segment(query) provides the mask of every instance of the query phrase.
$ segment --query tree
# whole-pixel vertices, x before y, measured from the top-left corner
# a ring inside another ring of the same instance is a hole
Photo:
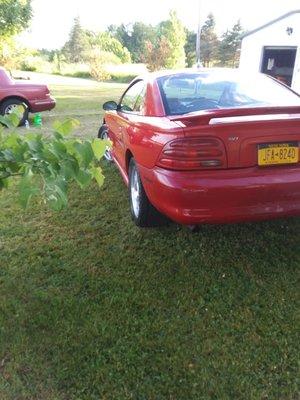
[[[131,52],[130,50],[131,42],[131,35],[132,25],[130,24],[126,25],[123,24],[119,25],[111,25],[107,28],[107,32],[109,33]]]
[[[76,17],[73,24],[72,28],[70,32],[69,39],[64,46],[62,50],[65,56],[69,61],[74,63],[83,62],[85,57],[85,53],[87,49],[88,45],[88,39],[85,30],[81,27],[80,18]]]
[[[110,25],[107,30],[112,36],[120,42],[123,46],[129,50],[133,62],[138,63],[144,61],[144,56],[146,49],[146,42],[154,42],[157,38],[157,29],[151,25],[140,22],[135,22],[134,24],[130,24],[126,25],[122,24],[118,26],[116,25]]]
[[[196,48],[197,34],[194,32],[187,29],[186,30],[186,42],[184,47],[187,67],[192,67],[196,62]]]
[[[78,126],[78,121],[70,119],[62,123],[58,122],[54,123],[54,134],[48,137],[40,133],[30,133],[19,135],[16,131],[19,121],[19,113],[15,112],[7,116],[0,116],[0,122],[11,129],[7,131],[4,127],[0,127],[0,189],[8,188],[11,181],[18,176],[19,180],[19,199],[22,206],[26,207],[33,196],[41,197],[53,210],[59,210],[67,206],[67,200],[68,187],[71,182],[77,183],[82,188],[86,188],[94,179],[100,187],[105,180],[98,162],[104,154],[106,146],[111,144],[107,141],[103,141],[99,139],[83,140],[68,137],[74,127]]]
[[[213,61],[217,58],[218,54],[218,40],[217,36],[215,32],[215,19],[212,13],[210,13],[207,18],[207,19],[201,29],[200,44],[200,58],[202,63],[204,67],[209,67]]]
[[[29,51],[21,47],[14,39],[14,37],[5,37],[0,39],[0,65],[5,68],[9,71],[16,69],[20,66],[27,55],[28,55]]]
[[[219,59],[222,66],[237,67],[239,62],[240,55],[241,41],[241,37],[244,32],[239,20],[236,22],[231,30],[227,30],[222,36],[222,39],[219,45]]]
[[[167,59],[170,54],[170,46],[168,41],[165,36],[160,36],[154,43],[146,40],[145,47],[145,62],[147,62],[147,66],[150,71],[158,70],[164,67]]]
[[[5,36],[12,36],[18,33],[24,29],[28,27],[29,22],[32,16],[31,0],[0,0],[0,37],[2,38]]]
[[[200,56],[201,62],[203,66],[208,67],[215,62],[218,57],[218,46],[219,42],[217,36],[215,32],[215,20],[214,15],[210,13],[201,29],[200,44]],[[192,67],[196,62],[196,48],[197,34],[192,31],[186,30],[186,38],[185,51],[187,63],[187,67]]]
[[[164,64],[164,68],[180,68],[185,66],[185,54],[184,47],[186,40],[186,35],[185,30],[183,25],[177,16],[176,11],[171,10],[169,19],[160,23],[158,27],[158,33],[159,37],[165,37],[168,43],[169,47],[169,52],[166,56]]]
[[[111,53],[115,55],[121,62],[126,63],[131,63],[131,57],[130,53],[126,47],[123,47],[119,40],[113,37],[109,32],[105,32],[95,33],[91,31],[87,31],[86,36],[87,34],[90,50],[97,49],[102,51]]]
[[[132,55],[133,62],[139,63],[143,61],[144,55],[146,48],[146,42],[154,42],[156,37],[156,28],[151,25],[145,24],[142,22],[135,22],[132,26],[131,30],[130,35],[131,40],[130,40],[128,49]]]

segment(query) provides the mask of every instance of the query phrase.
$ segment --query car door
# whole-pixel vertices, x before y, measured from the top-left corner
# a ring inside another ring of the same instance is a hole
[[[117,112],[114,115],[113,121],[109,122],[110,136],[113,142],[113,154],[122,169],[125,169],[125,153],[126,149],[125,144],[128,140],[126,136],[133,123],[134,118],[130,118],[136,114],[140,114],[143,105],[143,101],[145,89],[145,82],[142,80],[138,80],[133,83],[126,91],[121,98],[119,103]]]

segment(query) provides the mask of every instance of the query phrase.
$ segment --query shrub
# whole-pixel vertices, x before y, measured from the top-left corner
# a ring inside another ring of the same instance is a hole
[[[110,74],[107,70],[107,66],[111,64],[120,64],[121,62],[119,58],[114,54],[110,52],[100,50],[99,48],[95,48],[90,52],[89,56],[90,72],[92,77],[99,81],[108,80],[111,78]]]
[[[111,81],[119,83],[129,83],[138,75],[134,74],[126,74],[114,73],[110,73],[111,77],[110,76]]]
[[[0,190],[9,187],[10,181],[16,177],[20,177],[19,186],[19,198],[22,206],[26,208],[32,196],[39,196],[54,210],[59,210],[67,206],[68,185],[72,182],[77,183],[81,188],[85,188],[94,180],[101,186],[104,180],[102,171],[98,164],[110,142],[98,139],[90,140],[83,140],[68,137],[74,127],[78,126],[78,121],[69,119],[61,123],[57,121],[54,125],[54,132],[52,136],[46,138],[41,132],[35,133],[30,132],[20,136],[16,131],[20,118],[16,111],[8,116],[0,116],[0,122],[11,129],[7,132],[3,125],[0,130]]]
[[[37,71],[37,67],[33,65],[28,63],[27,61],[23,61],[20,66],[20,67],[22,71],[35,72]]]

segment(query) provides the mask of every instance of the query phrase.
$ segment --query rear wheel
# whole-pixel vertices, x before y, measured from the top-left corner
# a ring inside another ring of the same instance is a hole
[[[102,139],[103,140],[109,140],[108,129],[107,125],[103,124],[100,128],[98,132],[98,138]],[[112,162],[113,160],[111,152],[111,149],[108,147],[107,147],[104,154],[104,158],[109,162]]]
[[[136,225],[140,227],[152,227],[161,225],[165,223],[167,219],[158,212],[152,205],[149,200],[143,187],[139,172],[134,159],[131,158],[129,166],[129,191],[130,205],[132,218]]]
[[[10,114],[14,111],[19,108],[23,109],[19,124],[20,126],[24,125],[26,120],[28,120],[28,116],[29,112],[28,107],[25,103],[20,100],[15,98],[11,98],[3,102],[0,107],[0,114],[3,115],[8,115]]]

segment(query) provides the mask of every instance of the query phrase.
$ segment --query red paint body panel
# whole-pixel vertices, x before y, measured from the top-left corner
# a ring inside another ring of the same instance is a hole
[[[159,168],[147,169],[140,166],[140,170],[147,195],[156,208],[176,222],[184,224],[219,223],[228,223],[246,221],[252,221],[282,217],[300,215],[300,167],[274,167],[265,169],[256,167],[215,171],[189,172],[170,171]]]
[[[39,112],[53,109],[56,104],[55,99],[51,96],[48,88],[46,85],[29,83],[21,81],[19,82],[11,79],[5,70],[0,68],[0,103],[4,101],[9,98],[17,98],[21,99],[28,104],[29,111],[34,112]]]
[[[130,112],[106,111],[105,119],[113,145],[113,156],[121,172],[125,182],[128,183],[128,160],[132,155],[136,160],[144,187],[150,202],[160,211],[176,222],[184,224],[223,223],[258,220],[300,215],[300,164],[263,167],[259,167],[257,149],[259,144],[283,142],[300,142],[300,107],[268,107],[208,110],[184,115],[167,116],[156,79],[165,73],[150,74],[144,78],[147,87],[143,115]],[[225,149],[227,164],[217,169],[206,169],[194,171],[183,171],[166,169],[156,166],[165,145],[171,141],[179,138],[216,138],[222,142]],[[247,120],[247,116],[268,116],[266,121]],[[227,117],[241,117],[241,122],[226,122]],[[221,117],[221,123],[212,120]]]

